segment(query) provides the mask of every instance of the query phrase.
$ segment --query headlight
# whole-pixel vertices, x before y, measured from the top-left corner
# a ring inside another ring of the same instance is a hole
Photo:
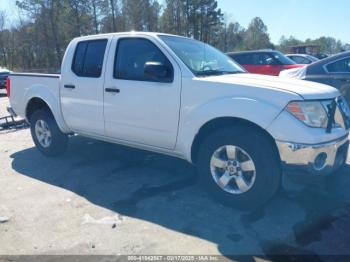
[[[287,105],[286,110],[298,119],[307,125],[311,127],[325,128],[327,127],[328,119],[327,113],[324,107],[321,102],[317,101],[300,101],[296,102],[291,102]]]

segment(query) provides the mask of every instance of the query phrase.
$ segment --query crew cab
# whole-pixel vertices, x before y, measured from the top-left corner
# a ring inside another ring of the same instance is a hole
[[[247,70],[248,72],[258,74],[278,76],[281,71],[294,68],[298,68],[306,66],[302,64],[298,64],[291,59],[287,57],[282,53],[275,50],[259,50],[257,51],[252,51],[234,52],[228,53],[228,55]]]
[[[328,175],[345,165],[348,149],[349,110],[338,90],[326,85],[298,80],[259,75],[249,74],[227,56],[209,45],[192,39],[158,33],[132,32],[79,37],[72,40],[67,49],[62,62],[61,74],[12,73],[8,79],[7,88],[11,106],[8,111],[26,119],[31,127],[31,132],[35,145],[46,156],[57,156],[65,151],[70,135],[74,134],[169,155],[187,160],[196,166],[202,184],[206,191],[225,203],[241,208],[252,208],[264,204],[278,189],[283,171],[305,172],[318,176]]]

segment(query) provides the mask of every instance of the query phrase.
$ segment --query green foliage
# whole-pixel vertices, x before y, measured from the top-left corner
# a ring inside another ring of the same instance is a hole
[[[282,36],[280,40],[280,45],[279,43],[278,49],[283,52],[287,53],[291,52],[291,46],[304,45],[314,45],[318,46],[317,51],[317,52],[327,54],[335,54],[346,50],[350,50],[350,48],[349,44],[345,44],[340,41],[332,37],[321,37],[313,40],[311,39],[307,39],[304,41],[299,40],[292,36],[291,35],[288,39],[284,36]]]
[[[265,49],[270,48],[274,48],[273,44],[271,44],[270,39],[268,32],[267,27],[264,23],[261,18],[257,17],[255,17],[251,22],[248,27],[244,35],[244,40],[245,46],[248,50]]]
[[[122,0],[122,18],[124,25],[124,30],[127,31],[133,30],[136,31],[159,31],[158,21],[160,10],[160,6],[157,1],[141,0]]]
[[[226,40],[225,42],[226,44],[225,51],[236,51],[245,49],[245,43],[244,45],[245,39],[246,31],[240,24],[236,22],[237,23],[230,23],[227,28],[226,36]]]

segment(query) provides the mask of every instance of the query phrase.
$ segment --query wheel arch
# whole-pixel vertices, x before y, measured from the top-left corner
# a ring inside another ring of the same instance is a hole
[[[53,115],[52,111],[49,105],[41,98],[37,97],[32,97],[28,102],[25,111],[25,116],[29,123],[31,118],[31,117],[35,111],[43,109],[46,109]]]
[[[197,156],[199,148],[204,139],[213,132],[221,128],[227,127],[238,126],[243,126],[254,129],[263,135],[270,141],[274,151],[280,161],[280,155],[278,150],[277,145],[273,137],[265,129],[258,125],[250,121],[241,118],[233,117],[219,117],[208,121],[203,125],[201,127],[195,137],[192,144],[191,149],[191,157],[192,163],[196,164]]]
[[[56,122],[60,130],[64,133],[69,133],[71,132],[67,126],[66,125],[61,114],[60,107],[51,101],[50,100],[50,96],[47,100],[41,96],[31,96],[27,101],[24,113],[26,119],[28,123],[30,123],[30,119],[33,113],[38,110],[43,109],[44,109],[48,110]]]

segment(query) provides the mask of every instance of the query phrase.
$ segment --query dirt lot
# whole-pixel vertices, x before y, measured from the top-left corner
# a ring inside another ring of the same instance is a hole
[[[0,255],[34,254],[184,254],[254,255],[258,256],[280,254],[309,254],[313,255],[350,254],[350,190],[350,165],[334,176],[326,179],[317,179],[309,177],[301,177],[297,174],[285,177],[284,188],[270,203],[258,210],[248,213],[222,206],[211,199],[196,183],[196,177],[193,167],[184,161],[164,156],[100,142],[76,136],[71,139],[67,153],[59,158],[45,158],[34,147],[28,129],[0,131],[0,220]],[[7,98],[0,99],[0,113],[4,115]]]

